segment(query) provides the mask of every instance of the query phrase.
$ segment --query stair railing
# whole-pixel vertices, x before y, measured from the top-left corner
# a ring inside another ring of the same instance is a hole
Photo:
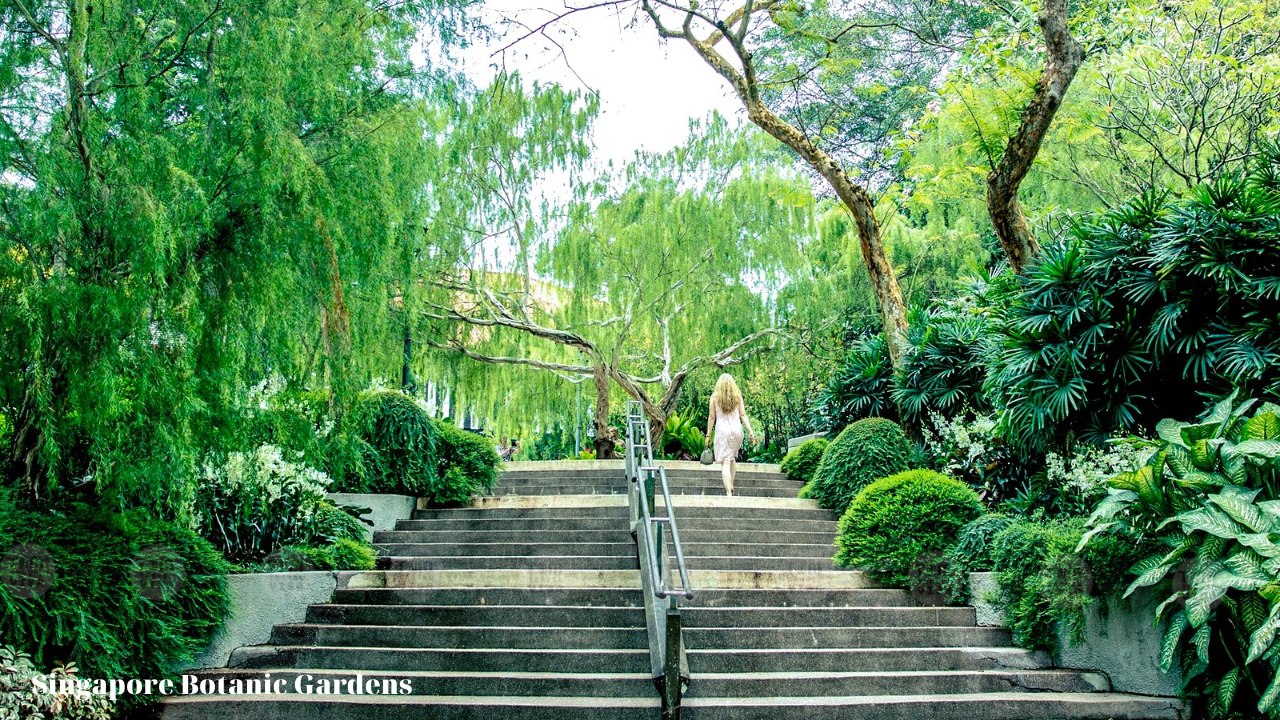
[[[627,406],[627,421],[625,443],[625,471],[627,479],[631,529],[637,543],[653,677],[662,698],[662,715],[663,719],[678,720],[682,694],[689,680],[679,599],[693,597],[674,512],[665,468],[654,461],[651,435],[648,420],[639,401],[630,401]],[[663,500],[661,516],[655,501],[659,489]],[[674,579],[670,566],[670,555],[674,555],[677,570]],[[669,541],[670,551],[663,545]]]

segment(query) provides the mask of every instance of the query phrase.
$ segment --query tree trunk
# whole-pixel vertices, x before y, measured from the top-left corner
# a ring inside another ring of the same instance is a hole
[[[858,234],[861,252],[877,301],[891,362],[897,369],[901,364],[907,327],[907,313],[899,284],[886,252],[878,221],[874,213],[874,201],[866,190],[852,182],[842,167],[808,137],[756,100],[748,103],[748,117],[752,122],[795,151],[828,182],[853,217]]]
[[[401,379],[402,391],[406,393],[410,393],[414,390],[411,366],[412,352],[412,337],[410,324],[406,321],[403,334],[402,377]]]
[[[1018,198],[1018,190],[1033,164],[1037,154],[1068,89],[1084,59],[1083,49],[1070,33],[1068,25],[1068,0],[1046,0],[1038,18],[1046,44],[1047,60],[1030,102],[1023,111],[1020,126],[1010,138],[1000,161],[988,176],[988,210],[996,233],[1015,273],[1022,273],[1027,264],[1038,254],[1039,247]]]
[[[610,410],[610,382],[608,368],[598,363],[593,366],[593,379],[596,391],[595,420],[595,437],[593,442],[597,459],[613,459],[616,442],[610,433],[611,427],[608,421]]]

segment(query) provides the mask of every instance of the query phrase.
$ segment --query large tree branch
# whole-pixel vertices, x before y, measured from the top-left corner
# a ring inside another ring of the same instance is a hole
[[[470,359],[491,364],[499,364],[518,365],[579,376],[571,382],[580,382],[591,376],[593,372],[591,366],[551,362],[522,357],[494,356],[478,353],[456,342],[452,343],[443,343],[432,340],[424,340],[424,344],[437,349],[458,353]]]
[[[988,210],[998,237],[1015,272],[1019,272],[1038,252],[1038,245],[1018,199],[1018,189],[1030,170],[1046,135],[1071,83],[1084,59],[1083,49],[1069,31],[1068,0],[1045,0],[1038,18],[1046,44],[1047,59],[1031,100],[1023,110],[1020,125],[1011,137],[999,162],[988,176]]]

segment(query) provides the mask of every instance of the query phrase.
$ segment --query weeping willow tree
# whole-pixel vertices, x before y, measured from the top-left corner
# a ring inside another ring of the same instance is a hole
[[[666,154],[640,154],[627,168],[616,191],[573,204],[559,233],[540,241],[532,278],[470,272],[454,280],[447,303],[437,303],[429,315],[443,324],[443,347],[474,361],[547,373],[572,382],[590,382],[595,391],[594,420],[598,455],[607,456],[611,447],[608,424],[613,387],[642,402],[656,432],[676,408],[686,381],[702,368],[735,366],[769,347],[776,334],[772,299],[796,261],[812,228],[813,198],[811,186],[793,173],[777,144],[760,134],[735,132],[719,117],[694,127],[690,142]]]
[[[198,454],[227,424],[237,390],[271,372],[330,388],[338,401],[375,368],[385,364],[395,326],[387,308],[405,271],[431,257],[420,229],[434,148],[428,133],[428,104],[450,92],[450,83],[411,58],[409,50],[423,26],[445,47],[454,41],[464,0],[426,0],[389,4],[350,0],[263,3],[226,0],[87,2],[83,0],[2,0],[0,4],[0,337],[0,451],[0,468],[35,500],[90,492],[105,506],[141,505],[180,515],[189,495]]]

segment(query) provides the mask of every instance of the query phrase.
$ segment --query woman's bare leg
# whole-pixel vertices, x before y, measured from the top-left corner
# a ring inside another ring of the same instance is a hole
[[[724,484],[726,492],[726,496],[733,496],[733,482],[734,478],[733,459],[722,461],[721,468],[722,480]]]
[[[736,457],[731,459],[729,465],[729,486],[732,491],[736,484]]]

